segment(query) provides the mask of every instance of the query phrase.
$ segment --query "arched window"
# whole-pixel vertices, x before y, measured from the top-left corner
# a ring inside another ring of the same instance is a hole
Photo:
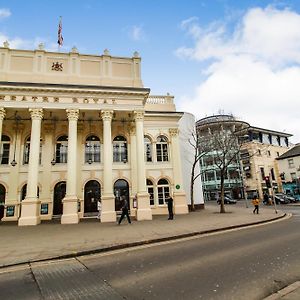
[[[150,197],[150,205],[154,205],[155,201],[154,203],[154,189],[153,182],[149,179],[146,180],[147,190]]]
[[[125,138],[122,136],[118,136],[114,138],[113,143],[113,161],[116,162],[122,162],[126,163],[127,161],[127,143],[126,138]]]
[[[30,147],[30,136],[29,136],[26,141],[24,145],[23,162],[23,164],[27,164],[29,163]],[[40,140],[40,145],[39,160],[39,164],[41,164],[42,148],[42,140]]]
[[[24,184],[24,185],[21,190],[21,199],[19,200],[23,201],[26,197],[27,191],[27,184]],[[39,187],[37,187],[37,196],[39,199]]]
[[[67,163],[68,142],[68,137],[65,135],[58,137],[56,144],[56,163]]]
[[[169,182],[165,179],[160,179],[158,182],[158,201],[159,205],[161,205],[165,204],[165,202],[166,198],[170,195],[170,191]]]
[[[10,138],[8,136],[4,135],[2,135],[0,149],[0,158],[1,164],[8,164],[9,162],[10,143]]]
[[[164,136],[159,136],[157,139],[156,145],[156,149],[157,161],[159,162],[163,162],[168,161],[168,141],[166,137]]]
[[[148,162],[152,162],[152,151],[153,153],[152,145],[151,141],[149,137],[145,136],[144,139],[144,149],[145,161]]]
[[[94,135],[91,135],[87,137],[85,145],[85,162],[89,163],[96,162],[100,162],[100,138]]]

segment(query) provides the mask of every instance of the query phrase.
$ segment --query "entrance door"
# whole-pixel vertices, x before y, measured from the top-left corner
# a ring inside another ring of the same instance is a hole
[[[125,196],[128,202],[128,206],[129,204],[129,186],[126,180],[120,179],[116,181],[114,185],[115,204],[115,211],[120,211],[123,204],[120,200],[121,200],[121,196]]]
[[[4,186],[0,184],[0,222],[3,217],[4,215],[4,213],[5,197],[6,191]]]
[[[101,191],[100,184],[95,180],[90,180],[92,181],[88,181],[85,185],[84,194],[84,213],[88,213],[97,212],[97,203],[98,201],[101,197]]]
[[[62,215],[63,211],[63,205],[62,201],[65,196],[66,192],[66,182],[63,181],[56,184],[54,190],[53,209],[53,215]]]

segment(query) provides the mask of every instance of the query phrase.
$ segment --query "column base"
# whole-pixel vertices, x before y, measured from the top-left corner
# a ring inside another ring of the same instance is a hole
[[[116,219],[115,202],[115,198],[113,194],[106,194],[108,195],[103,195],[101,198],[102,204],[101,219],[101,223],[110,222],[116,222],[117,218]]]
[[[174,206],[175,214],[179,215],[180,214],[188,214],[188,207],[187,203],[186,194],[182,192],[178,193],[175,192],[173,195],[174,202]]]
[[[138,207],[136,213],[136,217],[138,221],[147,220],[152,220],[152,211],[150,207],[150,203],[149,194],[147,193],[143,194],[139,194],[137,195],[137,199]]]
[[[78,200],[76,196],[70,196],[66,197],[62,200],[63,204],[63,214],[61,218],[61,224],[77,224],[79,223],[78,208]]]
[[[36,198],[25,198],[27,199],[23,200],[21,205],[22,207],[21,212],[21,216],[18,221],[18,225],[21,226],[28,226],[37,225],[41,223],[40,214],[40,201]]]

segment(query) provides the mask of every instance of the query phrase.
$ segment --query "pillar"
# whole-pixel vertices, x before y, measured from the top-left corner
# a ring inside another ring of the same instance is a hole
[[[5,117],[5,109],[1,107],[0,110],[0,143],[1,145],[2,131],[3,125],[3,121]]]
[[[182,172],[180,154],[179,142],[178,138],[179,132],[178,128],[170,128],[169,131],[171,138],[172,163],[173,167],[173,180],[174,184],[173,197],[174,202],[175,214],[184,214],[188,213],[188,207],[187,202],[186,195],[183,188]]]
[[[111,124],[112,121],[113,111],[102,111],[101,114],[103,122],[103,182],[103,194],[101,198],[102,202],[101,222],[116,222],[115,202],[115,198],[113,193],[112,162],[113,164],[112,157],[113,154],[112,149]]]
[[[67,175],[66,194],[63,200],[63,214],[61,218],[61,224],[76,224],[79,222],[78,209],[78,200],[76,191],[77,175],[77,123],[79,115],[79,110],[73,109],[69,109],[71,110],[66,110],[69,123],[68,132],[68,148]]]
[[[135,111],[134,116],[136,128],[136,152],[137,174],[137,199],[138,203],[137,216],[137,220],[152,220],[152,212],[150,206],[150,202],[149,195],[146,188],[146,175],[145,171],[144,148],[144,131],[143,127],[144,121],[144,111]]]
[[[41,127],[41,121],[43,117],[43,109],[29,109],[32,121],[30,143],[30,148],[28,170],[27,189],[26,198],[22,201],[22,205],[21,216],[18,222],[19,226],[30,225],[36,225],[40,223],[40,202],[38,198],[37,192],[38,184],[39,162],[40,143]]]

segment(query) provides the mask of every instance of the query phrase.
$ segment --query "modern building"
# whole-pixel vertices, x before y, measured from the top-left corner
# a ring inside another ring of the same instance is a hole
[[[251,198],[255,195],[259,196],[262,199],[264,193],[269,191],[268,190],[265,179],[266,176],[268,176],[275,192],[282,192],[282,187],[280,173],[276,159],[289,150],[289,143],[288,138],[293,135],[287,133],[261,128],[251,126],[248,130],[248,134],[249,138],[247,142],[242,145],[240,154],[243,171],[244,184],[248,197]]]
[[[300,200],[300,144],[298,143],[292,148],[277,158],[278,166],[282,183],[283,191],[287,194],[295,197]]]
[[[215,200],[220,197],[221,177],[220,170],[216,162],[219,154],[214,147],[216,145],[212,145],[211,149],[207,150],[200,160],[200,167],[202,175],[202,186],[205,200]],[[212,138],[209,132],[216,132],[227,131],[234,132],[234,131],[249,127],[248,123],[241,121],[230,115],[214,115],[216,116],[211,116],[201,119],[196,122],[197,134],[200,141],[205,143]],[[239,155],[239,144],[238,137],[232,135],[233,141],[230,141],[232,145],[228,151],[232,152],[232,159],[227,169],[227,174],[225,174],[224,184],[225,194],[239,200],[244,197],[243,182],[241,172],[241,167]]]
[[[141,58],[136,51],[132,57],[112,57],[107,49],[102,55],[90,55],[80,54],[75,47],[68,53],[46,52],[42,43],[35,51],[9,49],[9,45],[6,41],[0,49],[0,135],[1,139],[0,190],[1,201],[5,202],[4,221],[18,221],[18,225],[34,225],[57,216],[61,217],[61,223],[78,223],[81,218],[95,213],[97,209],[97,202],[100,198],[102,202],[101,222],[109,222],[116,221],[116,216],[121,207],[120,198],[125,197],[129,200],[131,214],[139,220],[151,220],[154,214],[167,214],[166,197],[171,194],[174,200],[175,215],[188,213],[187,201],[183,180],[180,156],[179,121],[184,114],[176,111],[172,96],[150,96],[150,89],[143,86],[141,75]]]
[[[236,143],[239,152],[236,157],[228,167],[228,171],[224,182],[225,188],[225,194],[237,199],[246,197],[251,198],[256,195],[262,198],[264,193],[268,191],[265,180],[266,175],[270,177],[275,192],[282,192],[282,186],[280,174],[276,159],[289,150],[289,143],[288,138],[292,135],[290,134],[251,126],[246,122],[238,120],[234,117],[230,115],[217,115],[204,118],[196,122],[197,129],[197,133],[202,136],[207,133],[207,128],[235,130],[239,128],[247,128],[246,133],[242,140],[242,144]],[[220,173],[215,163],[216,152],[212,150],[204,155],[200,161],[200,165],[202,173],[202,183],[205,200],[215,200],[220,195]]]

